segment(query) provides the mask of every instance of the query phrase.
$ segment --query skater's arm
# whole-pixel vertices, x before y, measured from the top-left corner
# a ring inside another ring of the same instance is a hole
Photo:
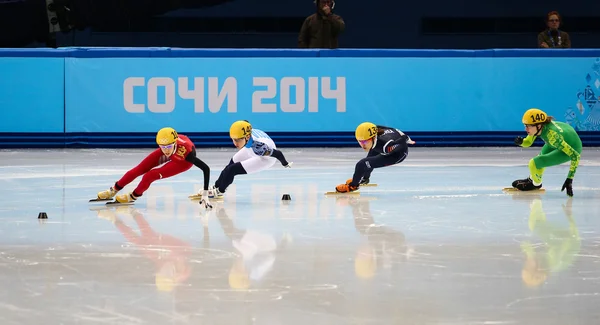
[[[193,164],[197,167],[201,169],[203,172],[204,184],[203,188],[204,190],[208,190],[209,183],[210,179],[210,169],[208,165],[197,157],[195,157]]]
[[[287,161],[285,157],[282,152],[276,149],[273,149],[271,155],[273,157],[279,160],[283,166],[288,166],[289,163]]]
[[[554,147],[560,150],[571,158],[571,162],[567,178],[573,179],[580,160],[580,154],[571,146],[567,143],[562,135],[558,133],[553,130],[548,130],[548,136],[549,144]]]
[[[279,160],[283,166],[288,166],[289,163],[287,161],[284,156],[282,152],[276,149],[271,148],[266,144],[262,142],[258,141],[255,141],[252,145],[253,152],[257,155],[262,156],[270,156],[275,158]]]
[[[195,149],[193,149],[186,157],[186,161],[190,162],[203,171],[204,181],[204,190],[208,190],[209,183],[210,179],[210,169],[208,165],[197,157]]]
[[[530,147],[534,142],[536,138],[536,136],[528,135],[528,136],[524,138],[522,143],[521,146],[524,147]]]
[[[409,136],[400,130],[398,129],[395,130],[405,139],[405,140],[407,144],[415,144],[416,142],[412,140]]]
[[[407,135],[403,134],[399,139],[392,141],[391,141],[383,146],[383,150],[385,154],[389,155],[397,152],[405,149],[406,148],[408,139],[409,139]]]
[[[254,141],[252,144],[252,149],[255,154],[259,156],[270,156],[272,153],[273,149],[268,146],[267,144],[260,141]]]

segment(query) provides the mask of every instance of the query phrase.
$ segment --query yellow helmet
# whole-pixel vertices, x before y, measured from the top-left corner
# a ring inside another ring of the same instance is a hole
[[[360,141],[370,139],[376,136],[377,134],[377,129],[376,125],[370,122],[364,122],[359,125],[356,129],[355,134],[356,139]]]
[[[156,141],[158,145],[168,145],[176,142],[178,138],[178,134],[177,133],[174,129],[169,127],[166,127],[159,130],[156,136]]]
[[[547,114],[541,110],[536,108],[531,108],[524,113],[522,120],[523,124],[528,125],[533,125],[540,124],[546,122],[547,118]]]
[[[230,137],[234,139],[238,139],[246,137],[246,136],[251,134],[252,128],[251,124],[248,121],[244,120],[240,120],[233,123],[230,128]]]

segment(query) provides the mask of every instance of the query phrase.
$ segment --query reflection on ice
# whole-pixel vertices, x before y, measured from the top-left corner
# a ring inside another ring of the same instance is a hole
[[[201,172],[156,182],[134,206],[110,207],[86,202],[145,154],[143,150],[85,150],[68,152],[79,154],[78,159],[66,159],[63,151],[0,152],[1,193],[6,199],[0,207],[0,281],[7,295],[0,295],[1,324],[80,323],[149,324],[447,324],[589,324],[600,316],[595,306],[600,295],[600,272],[597,267],[600,217],[600,153],[591,149],[585,152],[575,183],[575,197],[569,200],[560,189],[567,166],[549,170],[545,176],[546,193],[538,195],[506,194],[500,190],[524,172],[530,154],[510,149],[415,149],[403,165],[376,170],[370,179],[379,186],[361,189],[360,196],[325,197],[324,193],[351,176],[353,165],[363,153],[344,149],[287,149],[295,167],[282,173],[279,169],[238,179],[227,191],[225,199],[208,212],[186,197],[200,189]],[[201,150],[202,156],[216,173],[232,154],[228,150]],[[40,211],[47,212],[49,219],[39,222],[37,216]],[[282,194],[291,194],[292,201],[281,201]]]

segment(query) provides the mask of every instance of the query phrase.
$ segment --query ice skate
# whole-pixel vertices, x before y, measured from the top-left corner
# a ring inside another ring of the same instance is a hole
[[[118,195],[115,197],[115,201],[106,203],[107,205],[120,204],[132,204],[136,201],[137,197],[134,196],[133,193],[128,193],[126,194]]]
[[[515,180],[512,184],[513,188],[515,188],[521,191],[527,191],[538,190],[542,188],[542,183],[538,186],[534,185],[532,180],[528,177],[527,179]]]
[[[341,193],[346,193],[353,192],[358,190],[358,187],[356,187],[346,184],[341,184],[337,186],[336,187],[336,192]]]
[[[105,191],[98,192],[97,197],[96,199],[91,199],[90,202],[105,201],[112,200],[114,197],[118,192],[114,187],[111,187],[107,190],[103,190]]]
[[[212,186],[208,191],[208,197],[211,199],[222,199],[224,195],[224,193],[220,192],[218,188],[214,186]]]
[[[369,178],[362,178],[359,183],[359,186],[365,186],[369,184]],[[347,180],[346,183],[347,184],[349,185],[352,181],[351,177],[350,179]]]
[[[196,200],[201,200],[203,196],[204,192],[205,191],[201,189],[196,193],[188,196],[189,199]]]

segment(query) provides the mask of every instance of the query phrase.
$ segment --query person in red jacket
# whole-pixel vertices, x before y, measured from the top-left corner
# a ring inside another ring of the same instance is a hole
[[[152,152],[136,166],[132,169],[125,173],[125,175],[107,190],[97,193],[98,200],[109,200],[115,197],[116,202],[125,204],[135,202],[137,198],[141,197],[154,181],[171,177],[187,171],[194,165],[202,170],[204,175],[204,194],[201,203],[207,208],[212,208],[207,194],[210,175],[210,170],[208,165],[197,157],[195,147],[193,143],[187,136],[179,134],[172,128],[167,127],[160,129],[155,138],[159,148]],[[122,189],[138,177],[143,175],[142,179],[136,188],[131,193],[116,195]]]

